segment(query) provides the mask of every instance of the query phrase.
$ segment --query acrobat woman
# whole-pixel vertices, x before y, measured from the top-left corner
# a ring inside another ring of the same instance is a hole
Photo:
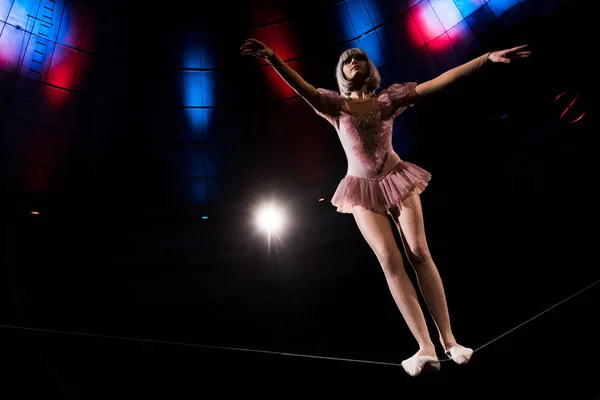
[[[420,196],[428,184],[432,174],[418,166],[401,159],[392,147],[392,132],[394,119],[407,108],[473,74],[489,63],[509,63],[513,60],[526,58],[531,54],[526,45],[487,53],[447,71],[433,79],[419,84],[414,82],[396,83],[376,93],[380,86],[379,72],[364,50],[354,48],[344,51],[339,58],[336,73],[339,92],[315,87],[308,83],[270,48],[256,39],[247,39],[241,47],[241,53],[267,60],[286,83],[314,109],[317,114],[329,121],[336,130],[346,155],[348,167],[331,200],[339,213],[352,213],[360,231],[378,259],[395,302],[419,346],[417,353],[402,362],[403,369],[411,376],[417,376],[423,371],[438,371],[440,365],[415,288],[406,272],[399,246],[395,241],[391,218],[399,231],[406,256],[416,273],[419,287],[438,330],[440,342],[447,356],[458,364],[465,364],[470,360],[473,350],[458,343],[452,331],[444,289],[439,273],[430,253],[426,239]]]

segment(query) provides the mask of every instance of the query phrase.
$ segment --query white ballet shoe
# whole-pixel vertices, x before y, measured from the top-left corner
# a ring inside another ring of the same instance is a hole
[[[469,362],[473,353],[472,349],[460,345],[456,345],[445,351],[447,356],[458,364],[465,364]]]
[[[415,355],[403,361],[402,361],[401,365],[408,374],[413,377],[419,375],[422,371],[431,372],[436,372],[440,370],[441,366],[438,358],[431,356],[423,356]]]

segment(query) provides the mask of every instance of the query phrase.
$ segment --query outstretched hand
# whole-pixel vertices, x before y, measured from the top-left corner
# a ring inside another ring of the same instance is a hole
[[[529,57],[532,51],[525,50],[529,45],[521,45],[508,49],[491,52],[488,57],[489,60],[496,63],[498,62],[508,64],[515,59],[523,59]]]
[[[245,41],[240,48],[242,55],[251,55],[263,59],[268,59],[274,55],[274,51],[263,43],[255,39],[250,38],[245,40]]]

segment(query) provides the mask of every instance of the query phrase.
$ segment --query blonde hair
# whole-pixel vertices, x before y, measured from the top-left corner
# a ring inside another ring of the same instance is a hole
[[[367,91],[375,93],[374,92],[380,87],[381,79],[379,72],[365,51],[359,48],[351,48],[344,51],[340,56],[337,64],[336,73],[336,79],[340,93],[344,95],[349,95],[352,90],[358,90],[359,88],[354,86],[356,83],[346,77],[343,71],[344,64],[354,56],[361,55],[365,57],[367,66],[367,76],[364,81]]]

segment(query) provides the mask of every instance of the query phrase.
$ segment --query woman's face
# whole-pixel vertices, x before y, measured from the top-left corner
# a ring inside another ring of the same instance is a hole
[[[350,57],[344,61],[342,70],[344,74],[348,80],[352,80],[358,76],[366,76],[368,67],[367,63],[367,59],[365,55],[361,54],[357,54]]]

